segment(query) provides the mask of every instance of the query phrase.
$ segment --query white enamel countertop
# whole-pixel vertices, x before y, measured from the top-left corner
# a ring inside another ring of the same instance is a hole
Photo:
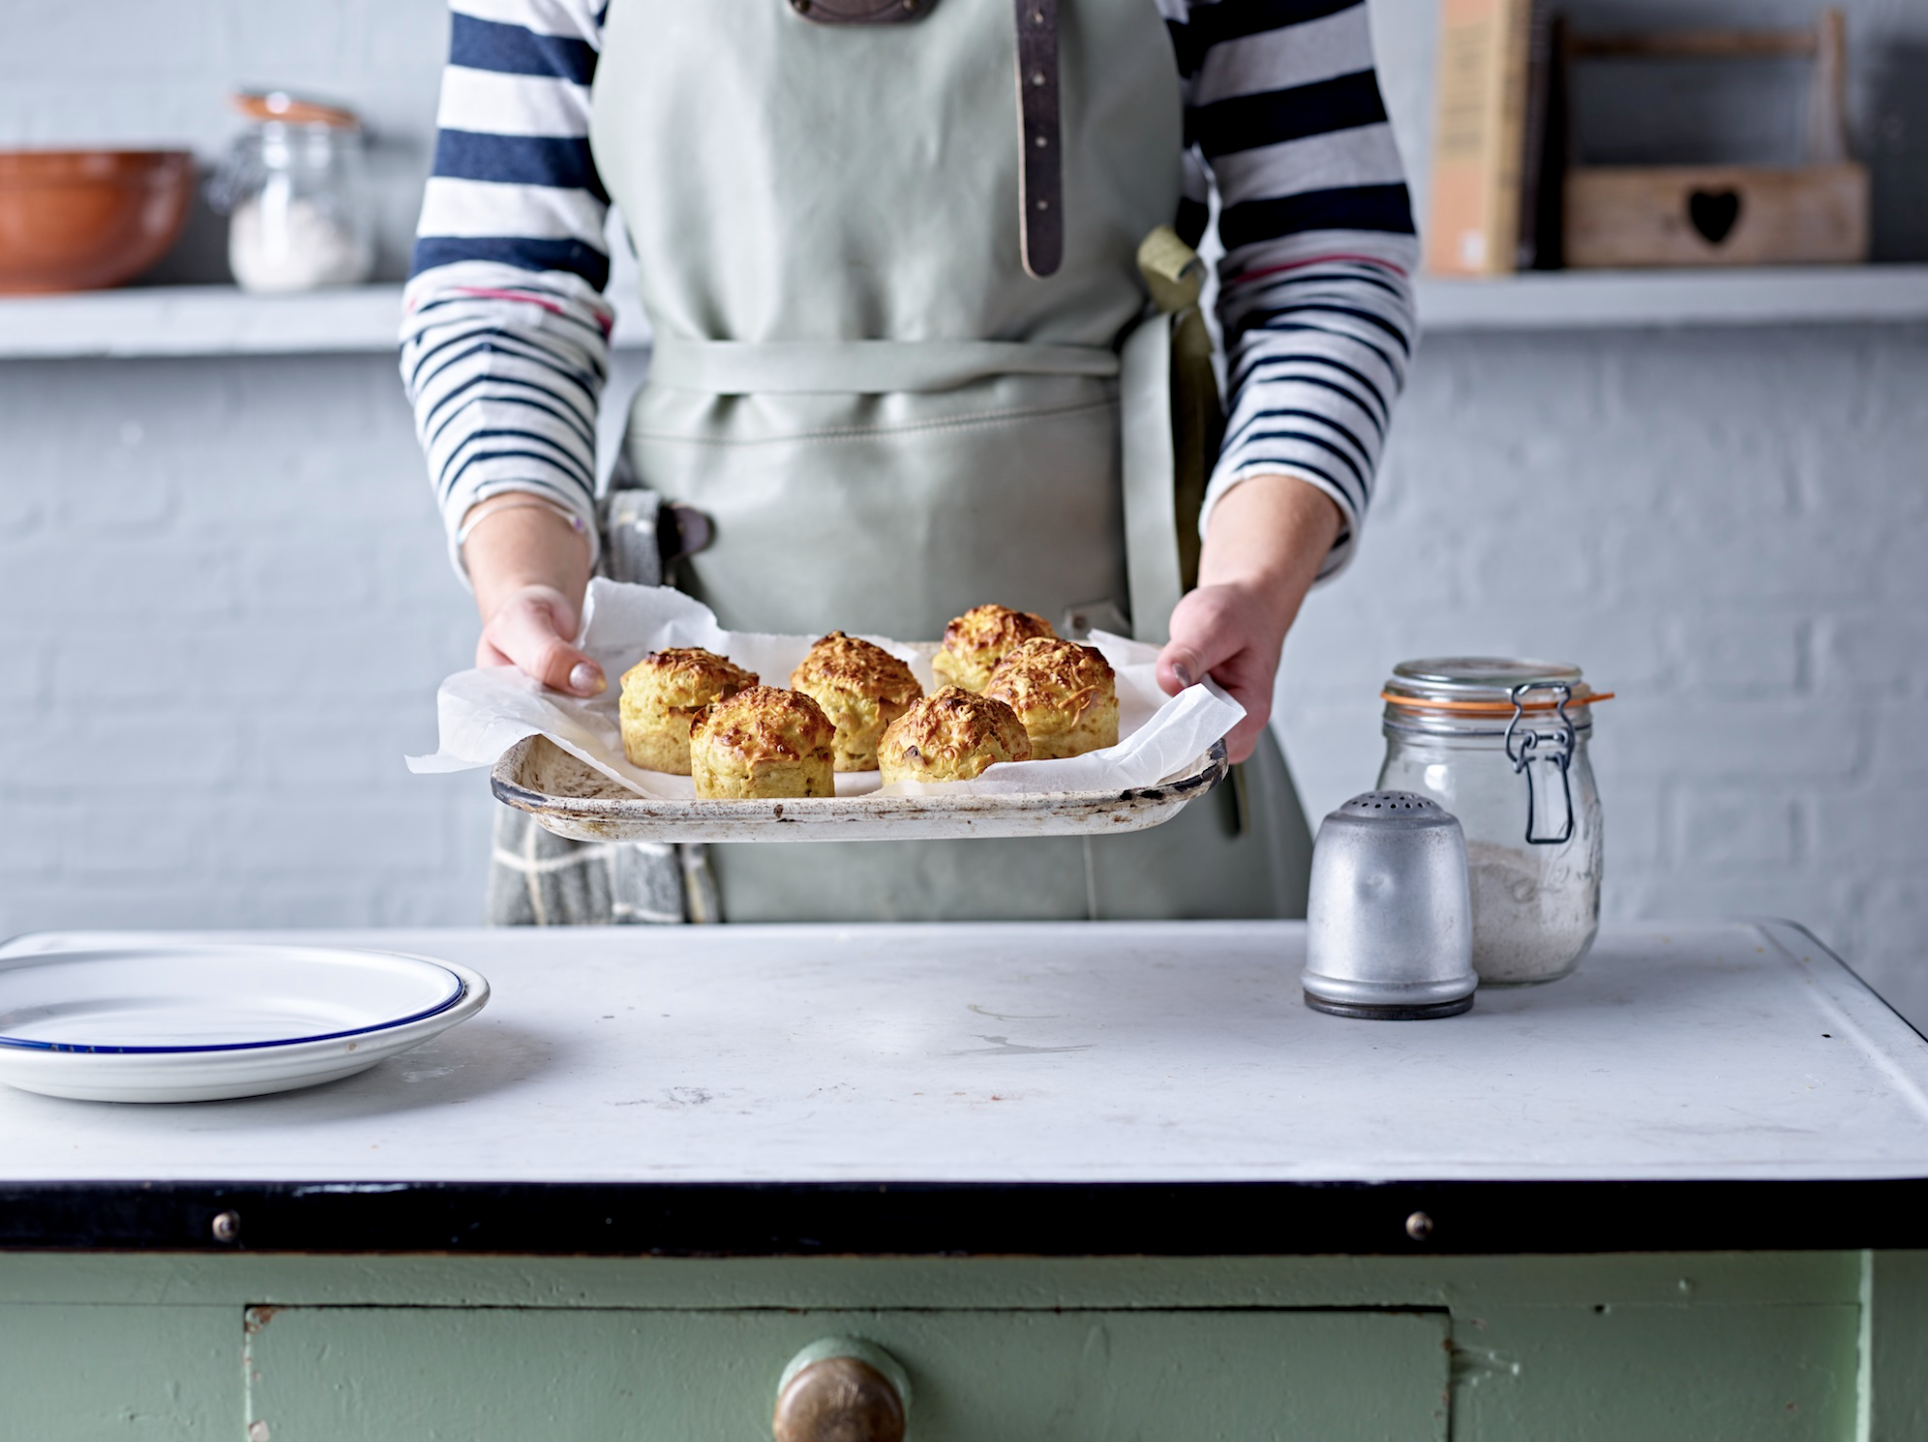
[[[483,1182],[1602,1180],[1928,1177],[1928,1045],[1826,952],[1794,928],[1735,925],[1609,931],[1575,977],[1544,988],[1482,992],[1470,1015],[1425,1023],[1366,1023],[1313,1014],[1299,1000],[1302,927],[1288,923],[821,928],[650,928],[302,933],[298,938],[438,954],[482,970],[496,991],[476,1020],[360,1076],[319,1089],[250,1101],[150,1107],[59,1101],[0,1088],[0,1178],[8,1181]]]

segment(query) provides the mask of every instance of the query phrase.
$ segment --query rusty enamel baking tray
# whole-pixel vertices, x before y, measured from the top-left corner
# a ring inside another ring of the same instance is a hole
[[[1222,740],[1183,769],[1152,786],[1091,792],[981,795],[870,795],[786,800],[672,800],[638,796],[538,734],[505,751],[492,770],[491,789],[500,802],[531,813],[544,828],[563,837],[585,841],[731,842],[744,841],[904,840],[1116,834],[1146,829],[1168,820],[1223,780],[1230,767]]]

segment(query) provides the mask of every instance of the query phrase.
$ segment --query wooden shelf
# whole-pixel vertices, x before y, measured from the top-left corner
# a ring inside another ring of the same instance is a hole
[[[1420,279],[1417,290],[1422,326],[1432,333],[1833,323],[1867,324],[1928,322],[1928,265],[1726,270],[1533,273],[1487,281]],[[379,284],[281,297],[251,296],[231,287],[143,287],[57,296],[0,298],[0,359],[116,358],[385,352],[394,350],[401,313],[401,286]],[[619,302],[615,344],[621,349],[647,345],[646,330],[632,303]]]
[[[1504,331],[1781,325],[1910,323],[1928,320],[1928,265],[1757,268],[1721,270],[1593,271],[1541,272],[1477,281],[1422,278],[1417,285],[1421,328],[1433,332]]]
[[[394,352],[403,313],[401,285],[370,285],[283,296],[250,295],[232,286],[142,287],[52,296],[0,297],[0,359],[114,358]],[[643,344],[640,316],[619,305],[616,345]]]

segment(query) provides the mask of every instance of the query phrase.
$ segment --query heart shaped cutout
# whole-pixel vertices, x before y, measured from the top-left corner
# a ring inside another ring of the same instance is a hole
[[[1715,192],[1696,190],[1689,195],[1688,216],[1693,228],[1710,244],[1718,246],[1728,238],[1738,221],[1743,201],[1738,191],[1728,190]]]

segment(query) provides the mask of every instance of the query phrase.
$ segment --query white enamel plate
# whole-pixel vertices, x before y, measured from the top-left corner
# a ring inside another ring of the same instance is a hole
[[[31,942],[0,953],[0,1082],[47,1095],[104,1101],[169,1102],[227,1099],[295,1089],[352,1075],[445,1030],[480,1011],[489,996],[486,979],[461,966],[409,955],[333,948],[239,943],[145,943],[123,947],[34,950]]]

